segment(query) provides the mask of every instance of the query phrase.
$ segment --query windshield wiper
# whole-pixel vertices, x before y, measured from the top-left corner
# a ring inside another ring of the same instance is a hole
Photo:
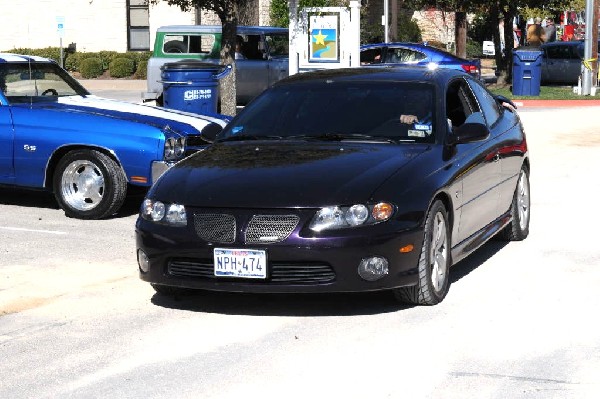
[[[342,141],[346,140],[365,141],[369,141],[391,143],[396,143],[396,140],[391,139],[387,137],[367,135],[368,134],[358,134],[354,133],[350,134],[336,133],[324,133],[326,134],[314,135],[310,135],[306,134],[304,135],[288,136],[284,139],[301,139],[305,140],[326,141]]]
[[[216,142],[239,141],[244,141],[249,140],[247,141],[256,140],[279,140],[283,138],[282,136],[270,135],[233,135],[235,136],[230,136],[222,139],[216,140]]]

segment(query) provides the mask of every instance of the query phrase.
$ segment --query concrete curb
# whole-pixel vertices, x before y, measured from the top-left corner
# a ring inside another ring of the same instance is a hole
[[[536,107],[543,108],[566,107],[577,107],[596,106],[600,106],[600,100],[546,100],[538,100],[534,99],[530,100],[514,100],[513,101],[517,107]]]
[[[90,91],[103,90],[137,90],[142,91],[146,89],[146,80],[118,79],[77,79],[84,87]]]

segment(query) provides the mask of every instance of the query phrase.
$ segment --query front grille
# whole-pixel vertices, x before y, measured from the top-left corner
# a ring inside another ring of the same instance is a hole
[[[196,232],[199,238],[208,242],[222,243],[229,244],[234,242],[236,237],[236,221],[233,215],[225,214],[194,214],[194,224]]]
[[[253,215],[247,227],[245,237],[245,242],[249,244],[258,244],[275,243],[283,241],[291,234],[298,224],[299,217],[295,215]]]
[[[186,138],[186,145],[189,146],[194,147],[198,147],[205,146],[209,144],[209,142],[204,139],[201,135],[188,135]]]
[[[335,273],[327,263],[311,262],[269,262],[268,266],[269,270],[269,276],[267,281],[259,280],[243,280],[250,284],[295,284],[299,285],[324,284],[333,282],[335,279]],[[168,263],[168,274],[177,277],[187,277],[201,279],[218,279],[222,281],[229,278],[219,278],[214,275],[214,268],[212,260],[195,259],[171,259]]]

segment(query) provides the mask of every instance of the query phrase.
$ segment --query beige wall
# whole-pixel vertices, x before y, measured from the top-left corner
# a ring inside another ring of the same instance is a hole
[[[110,50],[122,52],[127,51],[127,13],[125,0],[0,0],[0,24],[2,31],[0,38],[0,52],[16,48],[33,48],[58,47],[61,41],[58,35],[56,16],[65,17],[65,25],[63,43],[65,47],[72,42],[77,43],[77,50],[83,52]],[[195,16],[194,12],[184,13],[179,8],[160,3],[150,9],[150,37],[152,46],[154,33],[159,26],[170,24],[195,24]]]
[[[57,32],[57,16],[64,17],[64,35],[62,42],[64,47],[73,42],[77,44],[77,51],[90,52],[109,50],[123,52],[127,51],[127,17],[126,0],[0,0],[0,24],[2,31],[0,38],[0,51],[6,51],[16,48],[35,48],[56,47],[60,46],[60,38]],[[195,11],[184,12],[178,7],[169,6],[164,2],[160,2],[155,6],[150,6],[150,50],[153,46],[156,29],[164,25],[191,25],[197,23]],[[258,12],[246,23],[254,25],[269,25],[269,0],[257,0]],[[213,13],[203,12],[199,23],[221,25],[219,20]]]

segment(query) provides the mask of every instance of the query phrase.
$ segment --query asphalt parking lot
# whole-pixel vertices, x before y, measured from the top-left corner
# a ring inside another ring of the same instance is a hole
[[[0,398],[170,398],[237,398],[250,394],[267,398],[345,397],[357,398],[597,398],[600,391],[600,325],[597,315],[600,304],[600,249],[597,243],[595,200],[600,194],[600,128],[597,117],[600,107],[565,108],[523,107],[520,113],[526,129],[531,158],[532,215],[530,237],[522,242],[491,242],[452,269],[452,285],[447,298],[436,307],[402,307],[386,294],[355,294],[318,296],[201,294],[176,299],[157,296],[150,286],[138,280],[134,243],[134,225],[141,197],[131,197],[117,217],[96,222],[67,219],[49,194],[2,188],[0,192],[0,362]],[[120,94],[120,99],[133,98],[137,88]],[[110,90],[91,89],[98,95]]]

